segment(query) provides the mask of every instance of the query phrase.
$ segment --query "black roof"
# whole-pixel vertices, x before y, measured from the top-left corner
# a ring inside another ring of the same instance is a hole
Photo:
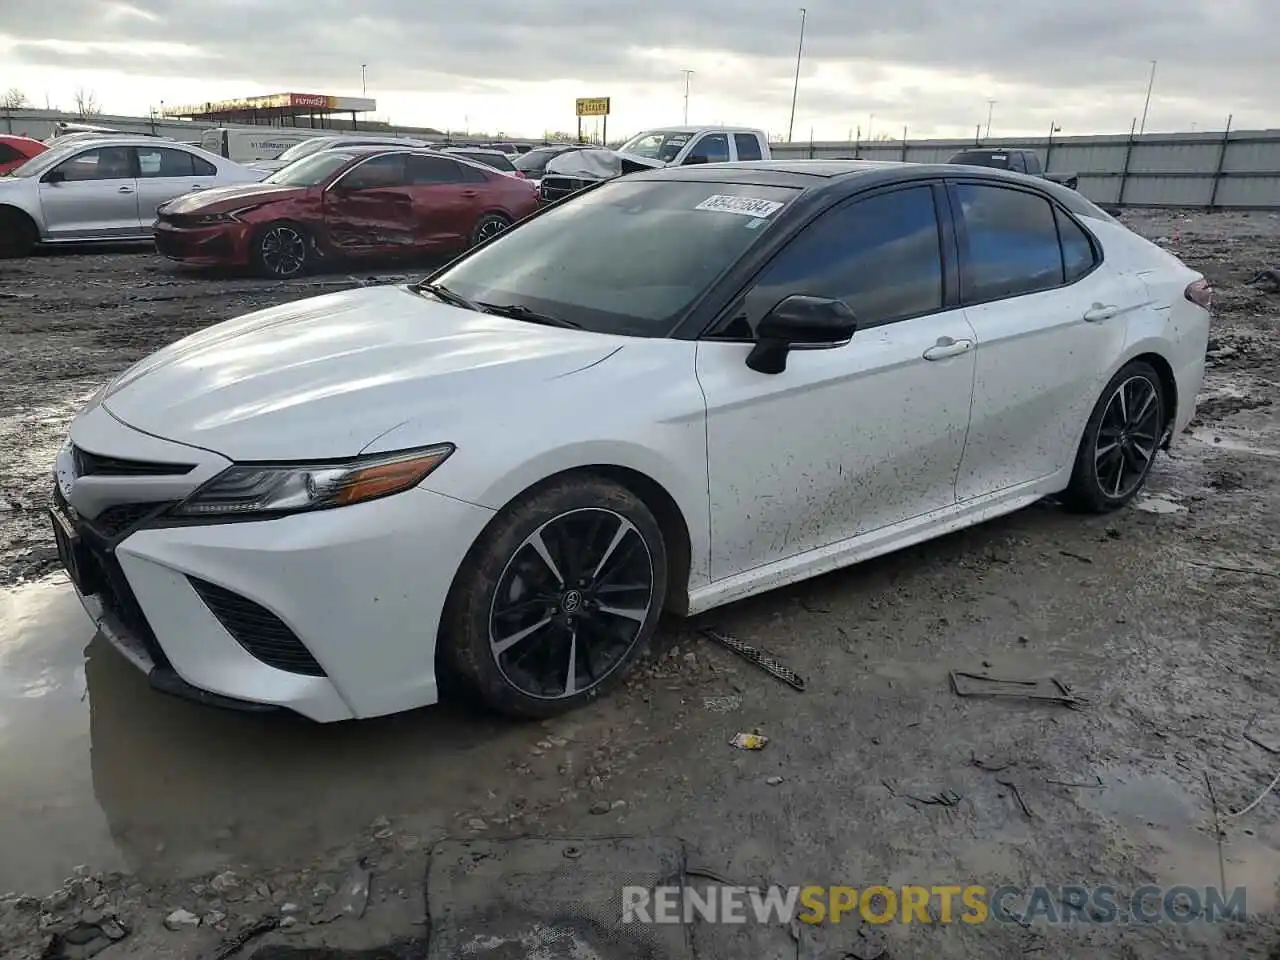
[[[945,177],[1004,182],[1046,193],[1077,215],[1109,220],[1113,219],[1081,194],[1067,187],[1045,180],[997,168],[954,164],[929,164],[895,161],[883,161],[820,159],[774,159],[765,161],[744,161],[702,165],[667,167],[629,174],[627,179],[733,183],[800,188],[810,194],[829,193],[847,194],[881,185],[915,180]]]

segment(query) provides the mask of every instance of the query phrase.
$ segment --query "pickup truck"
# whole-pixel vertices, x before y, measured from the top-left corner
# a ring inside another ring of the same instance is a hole
[[[957,153],[948,159],[947,163],[999,168],[1049,180],[1066,186],[1074,190],[1078,185],[1078,174],[1053,174],[1044,172],[1039,158],[1035,151],[1028,149],[972,148]]]
[[[631,138],[615,150],[585,148],[556,156],[549,161],[541,182],[541,196],[544,203],[553,202],[599,181],[638,171],[676,165],[772,159],[765,131],[751,128],[722,126],[676,126],[644,131]]]

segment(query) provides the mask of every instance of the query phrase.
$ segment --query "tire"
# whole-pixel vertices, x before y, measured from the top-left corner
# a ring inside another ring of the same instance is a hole
[[[595,476],[577,475],[533,489],[504,508],[482,533],[459,568],[447,600],[438,641],[442,672],[460,681],[490,709],[520,719],[541,719],[568,712],[601,696],[616,686],[648,647],[666,599],[668,558],[660,527],[647,506],[625,487]]]
[[[1126,365],[1110,380],[1096,404],[1087,423],[1076,458],[1070,483],[1063,497],[1066,506],[1078,512],[1106,513],[1128,505],[1144,487],[1166,428],[1166,398],[1158,372],[1147,362],[1135,361]]]
[[[254,235],[251,247],[251,261],[255,272],[262,276],[274,279],[289,279],[302,275],[307,268],[311,250],[311,239],[305,228],[294,222],[282,220],[266,224]]]
[[[473,247],[485,242],[504,231],[511,225],[512,221],[503,214],[495,213],[489,213],[482,216],[474,228],[470,242]]]
[[[10,209],[0,209],[0,258],[17,258],[29,256],[33,251],[39,239],[38,230],[28,215],[18,210]]]

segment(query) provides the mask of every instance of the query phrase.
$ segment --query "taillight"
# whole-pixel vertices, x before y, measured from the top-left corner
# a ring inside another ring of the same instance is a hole
[[[1206,279],[1199,279],[1188,285],[1185,291],[1185,299],[1207,310],[1211,309],[1212,297],[1212,289]]]

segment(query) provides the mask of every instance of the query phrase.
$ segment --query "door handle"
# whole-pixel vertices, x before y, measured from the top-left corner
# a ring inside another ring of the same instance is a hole
[[[196,184],[198,185],[192,185],[191,192],[198,192],[206,189],[206,187],[202,185]]]
[[[478,195],[477,191],[473,190],[463,190],[459,195],[465,198],[473,198]]]
[[[133,193],[134,189],[128,186],[122,186],[118,188],[118,192],[122,194],[126,194]]]
[[[1113,317],[1119,312],[1119,308],[1113,305],[1105,305],[1101,303],[1094,303],[1091,308],[1084,313],[1083,318],[1086,322],[1099,322],[1104,321]]]
[[[973,341],[969,339],[956,340],[950,337],[939,337],[936,344],[924,351],[923,358],[929,361],[937,361],[960,355],[970,350],[973,345]]]

